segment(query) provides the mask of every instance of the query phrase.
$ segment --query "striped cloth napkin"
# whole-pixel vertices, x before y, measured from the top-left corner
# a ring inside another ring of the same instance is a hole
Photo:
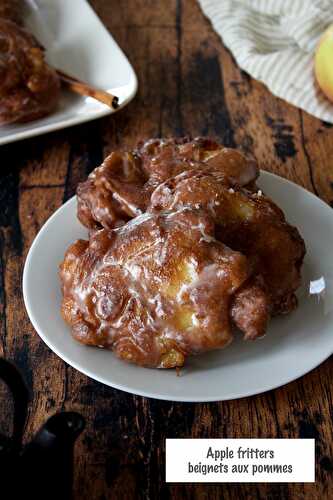
[[[320,36],[333,21],[333,0],[199,0],[203,12],[211,21],[214,28],[221,37],[224,43],[231,51],[239,66],[253,77],[265,83],[272,93],[317,117],[325,121],[333,123],[333,104],[329,102],[317,86],[314,75],[314,52]]]

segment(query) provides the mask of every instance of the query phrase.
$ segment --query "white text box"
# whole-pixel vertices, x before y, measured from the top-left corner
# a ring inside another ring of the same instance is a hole
[[[166,482],[303,482],[315,482],[315,443],[314,439],[166,439]]]

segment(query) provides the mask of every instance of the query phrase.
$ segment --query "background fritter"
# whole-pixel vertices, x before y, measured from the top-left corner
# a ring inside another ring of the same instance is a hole
[[[25,122],[40,118],[52,112],[57,105],[60,93],[60,83],[56,72],[48,66],[44,58],[44,53],[43,49],[33,36],[13,22],[0,18],[0,124],[19,122]]]
[[[25,0],[0,0],[0,18],[6,19],[21,25],[22,22],[22,18],[23,2]]]

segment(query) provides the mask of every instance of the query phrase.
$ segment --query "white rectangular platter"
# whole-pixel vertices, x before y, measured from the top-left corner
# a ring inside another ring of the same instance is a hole
[[[91,84],[108,91],[119,97],[119,107],[117,111],[126,105],[135,95],[137,88],[137,79],[133,69],[126,57],[86,0],[26,0],[25,25],[33,33],[46,49],[48,63],[65,72]],[[57,110],[46,118],[23,124],[14,124],[0,127],[0,145],[45,133],[102,117],[115,111],[93,99],[89,97],[81,97],[67,91],[63,91]]]

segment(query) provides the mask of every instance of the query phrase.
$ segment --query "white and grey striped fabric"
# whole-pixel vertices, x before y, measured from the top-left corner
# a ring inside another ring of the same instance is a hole
[[[333,123],[333,105],[318,88],[314,75],[314,53],[316,45],[321,35],[329,25],[333,23],[333,0],[198,0],[204,13],[211,21],[214,28],[222,38],[224,43],[231,51],[240,67],[252,76],[266,84],[272,93],[325,121]]]

